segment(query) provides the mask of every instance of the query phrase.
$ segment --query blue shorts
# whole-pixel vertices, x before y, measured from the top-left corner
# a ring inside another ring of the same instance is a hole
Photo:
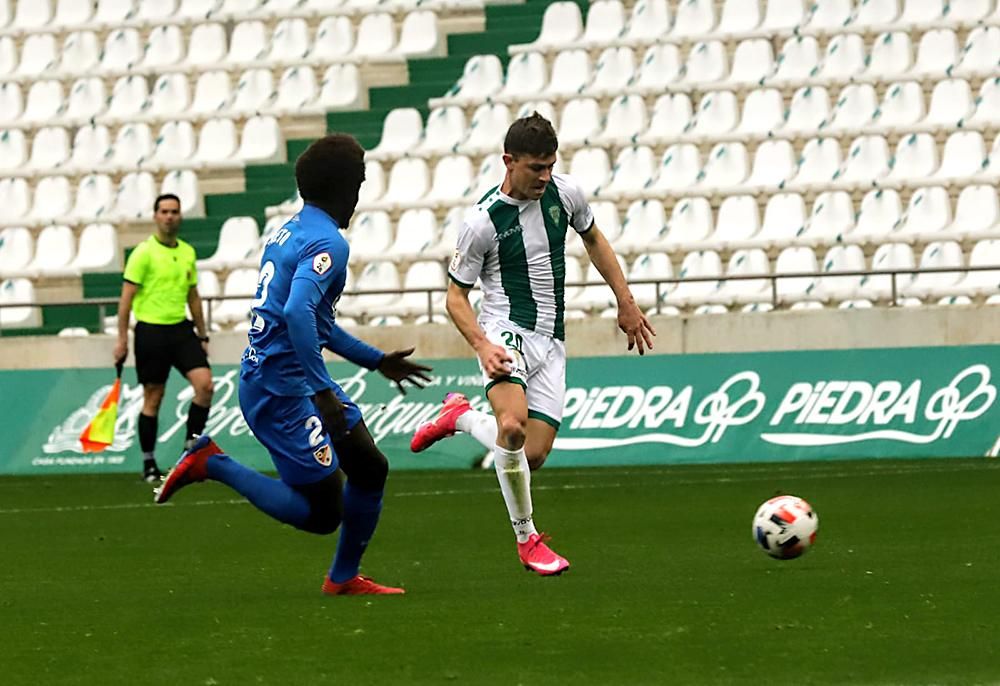
[[[257,439],[268,451],[282,481],[291,485],[303,485],[317,482],[333,473],[339,467],[339,461],[315,405],[309,397],[282,396],[274,395],[242,377],[239,386],[239,397],[241,410],[247,424]],[[362,419],[361,411],[336,383],[332,389],[344,405],[348,429],[353,429]]]

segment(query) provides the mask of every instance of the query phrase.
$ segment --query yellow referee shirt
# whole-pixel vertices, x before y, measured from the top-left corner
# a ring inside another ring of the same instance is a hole
[[[196,253],[191,245],[178,239],[176,247],[170,247],[163,244],[153,235],[136,247],[130,255],[125,266],[124,279],[139,286],[132,307],[137,321],[153,324],[176,324],[186,319],[186,304],[190,288],[197,284]]]

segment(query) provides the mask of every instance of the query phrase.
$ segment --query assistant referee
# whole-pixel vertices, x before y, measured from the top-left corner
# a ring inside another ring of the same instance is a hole
[[[193,437],[204,432],[213,395],[213,380],[207,357],[208,339],[200,296],[197,290],[196,254],[192,246],[177,237],[182,221],[179,198],[172,194],[163,194],[156,198],[154,205],[155,234],[137,246],[127,260],[118,311],[118,339],[114,351],[115,363],[123,362],[128,354],[128,332],[131,310],[135,316],[135,363],[137,378],[144,391],[143,407],[138,419],[138,437],[144,460],[143,480],[156,483],[162,476],[155,459],[155,446],[158,434],[158,416],[171,366],[177,368],[189,381],[195,393],[188,412],[185,448],[191,443]],[[192,320],[186,318],[185,305],[190,307]]]

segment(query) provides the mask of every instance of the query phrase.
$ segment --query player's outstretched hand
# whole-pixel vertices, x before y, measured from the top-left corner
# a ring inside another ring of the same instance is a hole
[[[639,354],[643,355],[646,349],[653,349],[653,337],[657,334],[648,319],[635,303],[631,302],[620,306],[618,313],[618,326],[628,337],[628,350],[638,347]]]
[[[499,379],[508,376],[511,372],[511,367],[513,360],[507,349],[490,341],[486,341],[482,346],[477,349],[477,353],[480,359],[483,369],[491,379]]]
[[[415,348],[410,348],[386,353],[377,370],[384,376],[394,382],[402,395],[406,393],[403,382],[407,381],[420,389],[432,380],[425,372],[431,372],[432,368],[424,365],[418,364],[407,359],[414,352]]]
[[[338,441],[349,433],[345,413],[345,408],[342,402],[335,394],[332,389],[326,389],[314,395],[313,400],[320,415],[324,428],[334,442]]]

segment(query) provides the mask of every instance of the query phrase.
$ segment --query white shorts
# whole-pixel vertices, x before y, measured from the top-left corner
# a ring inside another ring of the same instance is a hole
[[[565,397],[566,352],[564,342],[546,335],[527,330],[508,321],[496,320],[481,323],[487,338],[492,342],[506,348],[514,361],[509,377],[499,380],[492,379],[480,368],[483,373],[484,387],[487,392],[496,383],[506,381],[517,383],[525,388],[530,418],[539,419],[558,429],[562,417]]]

